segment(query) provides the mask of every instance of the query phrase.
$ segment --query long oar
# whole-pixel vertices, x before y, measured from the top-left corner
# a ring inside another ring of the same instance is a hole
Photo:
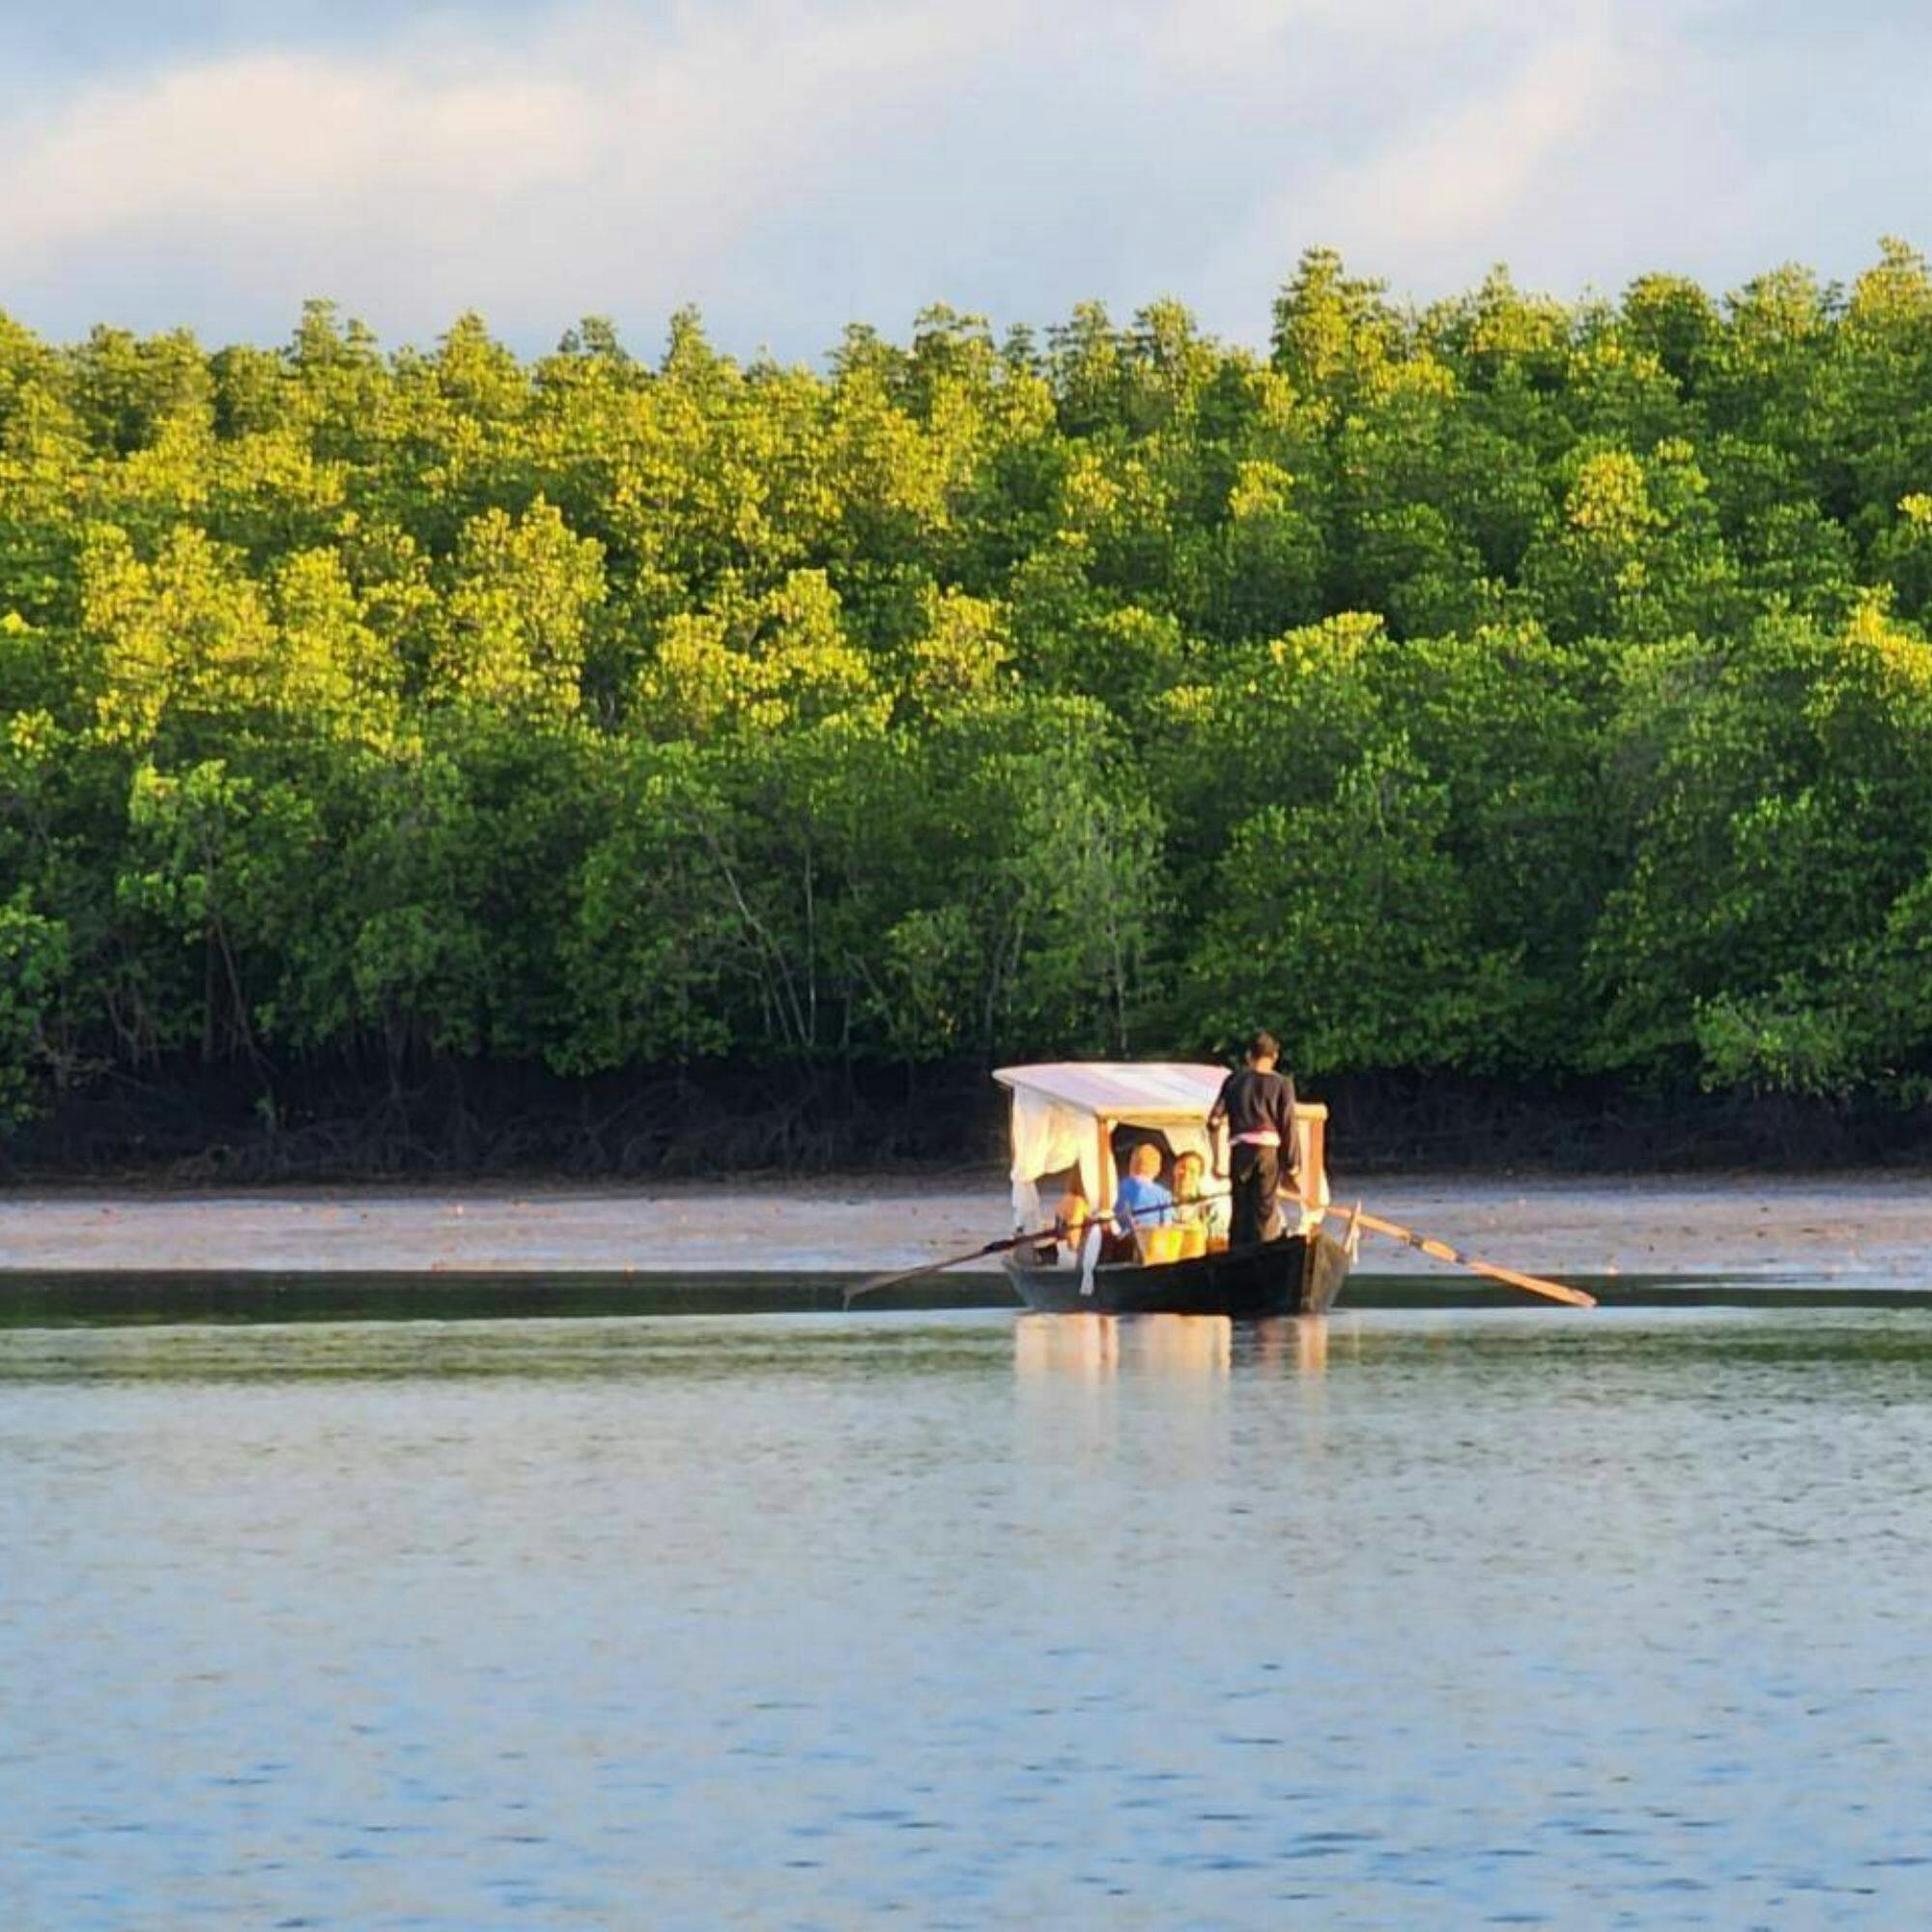
[[[1425,1254],[1532,1293],[1571,1305],[1586,1308],[1597,1306],[1596,1298],[1580,1290],[1478,1260],[1441,1241],[1427,1237],[1368,1212],[1355,1209],[1360,1226],[1399,1241]],[[1342,1215],[1348,1211],[1332,1205],[1324,1210],[1328,1215]]]
[[[969,1251],[908,1269],[877,1275],[844,1291],[844,1302],[847,1307],[859,1296],[935,1274],[975,1260],[1004,1253],[1027,1244],[1060,1237],[1058,1225],[987,1243]]]

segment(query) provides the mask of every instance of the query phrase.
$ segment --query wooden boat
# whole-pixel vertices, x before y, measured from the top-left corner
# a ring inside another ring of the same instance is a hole
[[[1032,1310],[1047,1313],[1217,1315],[1240,1321],[1327,1312],[1346,1278],[1350,1263],[1341,1241],[1323,1232],[1311,1236],[1290,1236],[1271,1243],[1160,1264],[1131,1263],[1100,1264],[1088,1275],[1081,1269],[1007,1258],[1006,1269],[1014,1289]]]
[[[1079,1261],[1057,1258],[1052,1248],[1021,1247],[1009,1255],[1004,1265],[1014,1290],[1032,1310],[1053,1313],[1212,1315],[1243,1320],[1325,1312],[1335,1302],[1353,1262],[1354,1232],[1340,1239],[1326,1229],[1325,1106],[1304,1103],[1297,1107],[1299,1197],[1283,1196],[1283,1237],[1239,1249],[1208,1243],[1207,1251],[1173,1256],[1173,1242],[1141,1236],[1132,1258],[1101,1262],[1091,1247]],[[1220,1066],[1171,1063],[1058,1063],[999,1069],[994,1077],[1012,1094],[1010,1170],[1016,1226],[1041,1226],[1040,1179],[1077,1170],[1088,1202],[1112,1204],[1117,1186],[1117,1157],[1127,1141],[1154,1138],[1170,1155],[1208,1150],[1206,1119],[1226,1074]]]

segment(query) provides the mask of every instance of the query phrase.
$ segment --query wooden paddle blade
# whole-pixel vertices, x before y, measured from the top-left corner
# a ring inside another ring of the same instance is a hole
[[[972,1260],[979,1259],[990,1251],[986,1247],[937,1262],[873,1276],[843,1291],[845,1307],[849,1308],[854,1300],[862,1296],[934,1274]]]
[[[1465,1262],[1463,1265],[1506,1284],[1542,1296],[1581,1308],[1592,1308],[1598,1305],[1597,1299],[1586,1292],[1559,1283],[1524,1274],[1487,1263]]]
[[[1353,1214],[1358,1225],[1435,1258],[1531,1293],[1573,1306],[1590,1309],[1598,1305],[1595,1297],[1580,1290],[1478,1260],[1439,1240],[1424,1236],[1357,1208]],[[1343,1211],[1331,1206],[1325,1211],[1332,1216]]]
[[[1057,1229],[1049,1228],[1025,1233],[1007,1238],[988,1242],[972,1250],[906,1269],[877,1275],[845,1290],[843,1298],[846,1309],[860,1296],[938,1273],[969,1262],[1008,1252],[1030,1242],[1039,1242],[1056,1237]]]

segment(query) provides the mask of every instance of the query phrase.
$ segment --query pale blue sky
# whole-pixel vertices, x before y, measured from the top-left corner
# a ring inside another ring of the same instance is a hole
[[[1932,10],[1881,0],[1827,8],[1781,0],[573,0],[412,7],[386,0],[191,0],[176,5],[0,0],[0,307],[59,337],[104,319],[146,329],[185,322],[211,339],[284,339],[305,295],[329,295],[391,341],[427,339],[468,306],[524,349],[546,347],[581,313],[610,313],[637,347],[653,348],[673,306],[696,300],[727,347],[814,356],[854,318],[901,335],[927,300],[1044,325],[1090,296],[1126,312],[1156,294],[1179,294],[1219,333],[1261,341],[1272,292],[1305,245],[1322,242],[1418,298],[1468,286],[1496,259],[1566,297],[1655,267],[1691,272],[1719,289],[1788,258],[1846,278],[1871,259],[1882,232],[1932,244]]]

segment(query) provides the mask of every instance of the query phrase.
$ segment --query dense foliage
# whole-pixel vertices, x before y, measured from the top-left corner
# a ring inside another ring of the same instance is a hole
[[[1521,293],[1499,271],[1470,295],[1415,312],[1313,252],[1281,294],[1266,355],[1210,341],[1171,302],[1118,325],[1091,306],[1038,339],[935,309],[903,348],[854,327],[821,371],[724,358],[686,314],[654,367],[590,322],[527,364],[465,317],[431,353],[390,355],[318,303],[283,353],[104,329],[61,348],[0,317],[0,1128],[110,1069],[216,1063],[252,1067],[270,1117],[286,1068],[338,1055],[405,1074],[441,1060],[525,1063],[567,1074],[743,1055],[804,1065],[1212,1048],[1262,1017],[1285,1031],[1304,1073],[1445,1068],[1547,1086],[1585,1073],[1641,1084],[1918,1095],[1932,1067],[1932,286],[1920,257],[1890,243],[1848,292],[1781,269],[1722,300],[1663,275],[1574,307]]]

